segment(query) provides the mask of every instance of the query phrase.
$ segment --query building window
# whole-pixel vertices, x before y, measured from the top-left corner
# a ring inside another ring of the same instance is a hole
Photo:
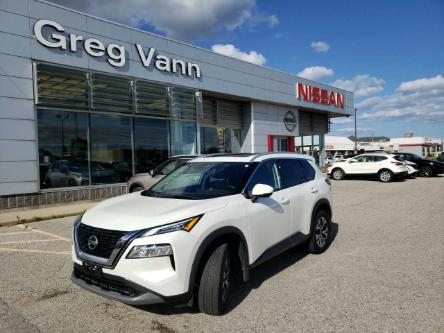
[[[132,156],[131,133],[131,117],[97,114],[90,114],[90,120],[91,174],[91,185],[105,184],[109,184],[125,182],[132,176]]]
[[[134,141],[135,149],[134,153],[135,157],[135,169],[136,173],[147,172],[153,169],[168,158],[169,153],[168,140],[168,121],[158,119],[138,118],[134,118]]]
[[[170,121],[170,141],[171,139],[170,148],[170,156],[182,155],[197,154],[196,143],[196,124],[193,122]]]
[[[88,150],[87,138],[88,118],[88,114],[71,112],[42,110],[38,110],[37,116],[38,122],[39,161],[40,171],[40,187],[43,189],[49,188],[66,187],[89,185]]]
[[[202,127],[200,132],[201,136],[201,153],[207,154],[216,153],[236,153],[240,152],[241,143],[240,145],[241,135],[240,130],[236,129],[222,128]]]
[[[168,156],[197,153],[196,141],[197,129],[196,123],[197,99],[196,90],[172,86],[120,76],[106,75],[98,73],[37,63],[36,68],[37,97],[40,176],[40,189],[107,184],[124,183],[136,172],[147,172],[166,160]]]

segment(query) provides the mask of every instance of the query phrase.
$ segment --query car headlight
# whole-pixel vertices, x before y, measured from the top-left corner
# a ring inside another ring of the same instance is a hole
[[[126,258],[130,259],[143,258],[151,258],[156,257],[169,256],[173,254],[173,251],[171,245],[167,244],[158,244],[154,245],[142,245],[134,246],[129,253]]]
[[[188,232],[192,230],[192,229],[199,221],[203,215],[199,215],[194,217],[193,217],[176,222],[149,229],[142,233],[139,237],[145,237],[155,235],[172,232],[183,230]]]

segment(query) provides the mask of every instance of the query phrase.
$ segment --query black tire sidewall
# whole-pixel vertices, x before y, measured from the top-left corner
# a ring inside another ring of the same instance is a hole
[[[228,258],[231,268],[230,277],[232,281],[232,266],[231,249],[228,243],[218,244],[209,256],[205,264],[203,269],[198,292],[198,305],[201,312],[211,315],[221,315],[225,310],[229,301],[232,282],[230,280],[230,286],[227,298],[224,302],[222,288],[224,263]]]
[[[312,222],[311,229],[311,234],[310,238],[308,242],[308,252],[314,254],[319,254],[325,252],[328,248],[330,244],[331,240],[331,236],[332,230],[331,220],[330,216],[327,212],[323,211],[318,211],[320,212],[317,212]],[[316,226],[318,219],[322,216],[326,217],[328,225],[328,232],[326,244],[321,249],[318,245],[316,241]]]

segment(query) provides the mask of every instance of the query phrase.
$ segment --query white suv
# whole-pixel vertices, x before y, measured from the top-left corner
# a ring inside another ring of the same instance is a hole
[[[334,180],[341,180],[348,176],[377,176],[381,182],[391,182],[395,177],[404,178],[408,175],[408,170],[405,163],[397,160],[390,154],[362,154],[346,160],[345,161],[337,162],[332,165],[328,168],[328,173]]]
[[[331,190],[329,181],[316,166],[312,157],[291,153],[213,155],[192,160],[165,177],[148,190],[129,194],[107,200],[84,213],[74,224],[73,269],[72,281],[91,292],[132,305],[163,303],[175,304],[192,303],[196,300],[201,312],[217,315],[222,314],[226,306],[234,272],[240,274],[244,282],[249,279],[250,269],[297,244],[305,242],[310,253],[320,253],[326,250],[331,239]]]

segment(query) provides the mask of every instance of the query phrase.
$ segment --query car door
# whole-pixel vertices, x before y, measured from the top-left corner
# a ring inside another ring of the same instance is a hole
[[[266,160],[259,165],[253,175],[246,187],[246,194],[251,195],[253,187],[257,184],[265,184],[273,187],[274,191],[271,196],[258,198],[256,201],[247,200],[245,205],[246,215],[248,220],[249,242],[251,245],[251,259],[255,261],[268,250],[272,251],[272,247],[289,236],[291,228],[291,207],[289,198],[286,196],[287,192],[282,190],[282,185],[276,160]]]
[[[360,174],[364,173],[363,170],[365,170],[366,156],[357,156],[357,157],[350,159],[347,163],[345,172],[349,174]]]
[[[306,212],[311,211],[309,208],[313,200],[313,197],[316,196],[319,191],[318,186],[312,181],[314,175],[306,175],[304,162],[308,163],[309,162],[293,158],[291,159],[279,159],[278,163],[280,176],[282,183],[282,195],[290,200],[292,214],[290,235],[293,235],[302,230],[303,222],[307,219]]]

